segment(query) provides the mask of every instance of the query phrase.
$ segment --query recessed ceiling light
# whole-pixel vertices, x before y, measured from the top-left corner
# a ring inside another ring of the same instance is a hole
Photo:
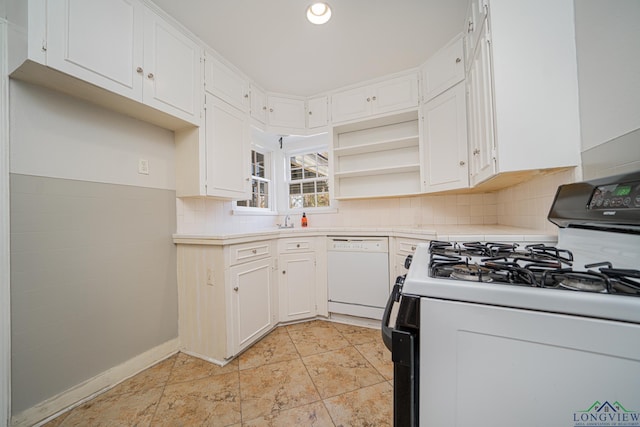
[[[311,23],[319,25],[328,22],[331,17],[331,10],[330,6],[326,3],[322,2],[317,2],[310,5],[307,9],[307,18]]]

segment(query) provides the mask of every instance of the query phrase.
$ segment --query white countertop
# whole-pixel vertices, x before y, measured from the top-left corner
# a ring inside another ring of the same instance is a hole
[[[430,240],[483,241],[534,242],[553,242],[557,241],[557,236],[544,231],[499,225],[431,225],[423,227],[394,226],[382,227],[313,227],[305,228],[297,227],[285,229],[276,228],[244,233],[213,235],[192,235],[174,234],[173,239],[175,244],[223,245],[279,238],[293,237],[338,236],[377,236],[400,237]]]

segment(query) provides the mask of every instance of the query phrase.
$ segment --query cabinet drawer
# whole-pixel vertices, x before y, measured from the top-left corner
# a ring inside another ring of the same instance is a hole
[[[232,245],[230,247],[230,265],[233,265],[245,262],[259,259],[267,257],[271,255],[271,241],[265,241],[263,242],[253,242],[244,244]]]
[[[315,251],[315,243],[314,239],[301,239],[290,238],[279,240],[278,245],[278,253],[304,252]]]
[[[419,243],[428,243],[428,240],[406,239],[396,239],[396,254],[403,256],[403,261],[406,255],[413,254],[415,251]]]

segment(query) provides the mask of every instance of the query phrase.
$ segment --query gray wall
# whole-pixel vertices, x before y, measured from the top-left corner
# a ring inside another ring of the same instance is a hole
[[[575,0],[576,34],[581,127],[583,175],[587,179],[640,169],[640,54],[640,0]]]
[[[11,300],[12,344],[12,413],[16,415],[99,374],[178,336],[176,257],[172,236],[176,229],[175,184],[172,167],[174,159],[173,133],[53,92],[12,80],[10,93],[11,135]],[[151,175],[137,176],[137,160],[140,156],[149,159]]]

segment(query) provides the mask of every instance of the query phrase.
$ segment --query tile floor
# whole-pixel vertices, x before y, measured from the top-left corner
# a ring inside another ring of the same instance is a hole
[[[302,426],[392,426],[392,384],[393,366],[390,352],[384,347],[378,330],[322,321],[312,321],[277,328],[229,364],[223,367],[180,353],[155,365],[80,406],[47,423],[45,427],[90,426]]]

